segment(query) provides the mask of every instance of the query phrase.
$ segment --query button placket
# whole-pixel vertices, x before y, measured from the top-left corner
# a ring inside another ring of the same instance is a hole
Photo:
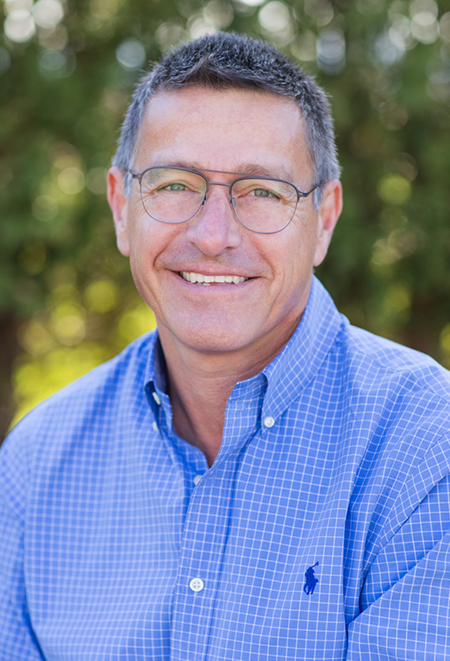
[[[210,470],[215,473],[223,470],[220,475],[220,491],[214,486],[215,480],[208,480],[202,489],[196,490],[192,493],[185,522],[178,574],[174,597],[172,636],[171,648],[173,661],[183,661],[187,658],[201,658],[206,654],[208,637],[205,633],[211,625],[214,614],[214,608],[217,588],[220,581],[220,570],[222,557],[226,544],[234,479],[234,468],[231,464],[228,469],[222,468],[220,464]],[[189,628],[190,632],[189,641],[181,633]]]

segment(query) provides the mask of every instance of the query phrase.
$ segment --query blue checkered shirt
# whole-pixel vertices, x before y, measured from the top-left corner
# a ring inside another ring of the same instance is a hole
[[[173,428],[170,400],[165,392],[163,360],[156,332],[140,338],[118,356],[49,399],[17,425],[2,448],[0,466],[0,661],[207,661],[441,660],[450,658],[450,551],[449,546],[450,382],[448,373],[427,357],[354,328],[337,311],[323,287],[316,280],[300,325],[285,348],[260,374],[235,386],[227,404],[222,446],[211,469],[201,451],[179,438]]]

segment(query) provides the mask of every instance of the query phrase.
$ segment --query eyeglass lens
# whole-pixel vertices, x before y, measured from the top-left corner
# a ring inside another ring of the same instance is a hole
[[[296,188],[287,182],[256,177],[249,179],[240,179],[234,182],[231,192],[233,208],[240,222],[250,230],[261,233],[273,233],[281,230],[291,221],[297,206],[298,198]],[[147,214],[156,220],[166,223],[182,223],[193,217],[202,204],[207,188],[206,180],[202,176],[186,170],[165,168],[151,168],[144,173],[141,179],[141,195],[143,204]]]

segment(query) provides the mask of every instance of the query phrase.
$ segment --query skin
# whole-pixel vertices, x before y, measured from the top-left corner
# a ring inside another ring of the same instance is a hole
[[[206,203],[190,221],[176,225],[164,224],[150,218],[142,208],[137,180],[133,182],[130,198],[125,198],[122,172],[113,166],[108,175],[108,199],[113,213],[119,250],[130,259],[132,273],[139,292],[155,313],[166,362],[175,429],[181,437],[202,449],[210,466],[220,451],[227,400],[236,383],[255,375],[280,352],[298,325],[309,296],[313,270],[324,258],[342,206],[342,194],[339,180],[326,183],[319,211],[313,208],[312,196],[300,200],[294,219],[281,233],[259,235],[244,228],[235,217],[224,186],[211,186]],[[308,153],[301,114],[295,102],[269,93],[243,90],[214,90],[192,87],[183,90],[158,93],[148,102],[132,170],[139,172],[150,166],[168,164],[233,172],[268,174],[291,181],[301,190],[309,190],[316,182]],[[178,274],[183,271],[212,275],[237,275],[251,278],[242,284],[213,285],[206,287],[188,282]],[[231,182],[235,175],[204,173],[212,181]]]

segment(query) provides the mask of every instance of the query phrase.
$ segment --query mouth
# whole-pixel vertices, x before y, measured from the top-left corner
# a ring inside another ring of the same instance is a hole
[[[216,276],[202,274],[193,272],[185,272],[183,271],[178,273],[185,281],[204,286],[230,284],[240,284],[250,279],[249,277],[224,274],[226,275],[214,275]]]

